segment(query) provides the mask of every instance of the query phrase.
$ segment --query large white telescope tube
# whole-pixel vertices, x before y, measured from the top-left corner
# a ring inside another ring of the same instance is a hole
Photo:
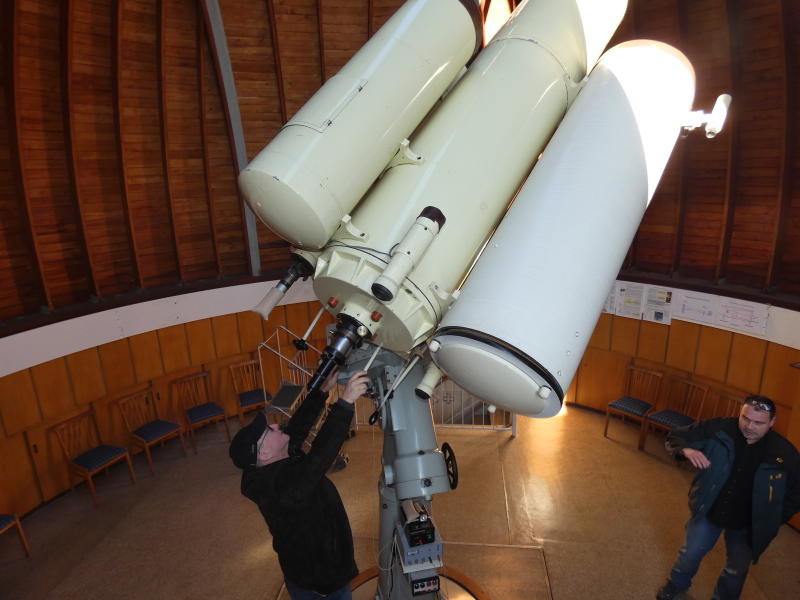
[[[695,84],[694,69],[682,53],[661,42],[640,40],[617,45],[602,57],[475,266],[458,298],[442,321],[429,347],[436,364],[462,387],[494,405],[529,416],[548,417],[557,413],[595,326],[605,300],[661,176],[693,100]]]
[[[483,43],[480,10],[476,0],[408,0],[338,73],[326,82],[239,175],[239,185],[250,206],[269,228],[295,246],[309,250],[321,249],[338,226],[342,217],[354,207],[400,147]]]
[[[392,166],[357,206],[350,219],[334,236],[318,260],[314,280],[315,294],[324,301],[330,298],[341,320],[365,326],[389,350],[406,352],[430,335],[449,306],[457,287],[566,111],[590,65],[596,60],[584,40],[590,38],[607,43],[625,12],[626,0],[592,0],[608,11],[599,22],[588,22],[584,3],[576,0],[531,0],[520,5],[509,20],[477,58],[453,90],[414,135],[410,147],[419,160]],[[395,277],[396,248],[403,248],[417,217],[431,208],[440,211],[446,220],[401,280]]]

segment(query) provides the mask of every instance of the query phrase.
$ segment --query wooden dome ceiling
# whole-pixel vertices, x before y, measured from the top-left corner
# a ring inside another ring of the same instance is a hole
[[[206,8],[219,3],[238,96],[248,159],[252,158],[324,81],[337,71],[401,4],[399,0],[9,0],[0,9],[0,336],[84,313],[161,296],[254,280],[246,224],[236,185],[236,153]],[[680,141],[625,263],[621,277],[710,291],[800,309],[800,112],[798,108],[800,56],[800,3],[780,0],[629,0],[629,10],[612,43],[634,38],[652,38],[675,45],[692,60],[699,80],[695,106],[709,111],[718,93],[729,92],[735,97],[727,129],[711,141],[696,133]],[[258,225],[258,279],[279,276],[288,264],[288,245]]]

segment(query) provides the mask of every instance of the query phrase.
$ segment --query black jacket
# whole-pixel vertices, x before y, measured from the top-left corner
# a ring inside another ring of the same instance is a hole
[[[353,543],[349,520],[334,484],[324,475],[337,456],[343,442],[347,437],[353,413],[352,406],[341,400],[334,404],[307,454],[302,452],[302,445],[325,404],[326,394],[316,393],[308,396],[289,421],[285,432],[290,436],[290,457],[262,467],[256,467],[256,443],[266,427],[266,418],[262,412],[253,422],[238,432],[230,446],[230,455],[235,465],[243,469],[241,493],[257,504],[268,525],[285,579],[302,588],[326,594],[341,588],[357,575],[358,571],[354,558]]]
[[[762,460],[756,470],[753,489],[751,528],[754,563],[776,535],[781,524],[789,520],[800,508],[800,456],[792,444],[778,433],[771,430],[762,438],[765,446]],[[689,506],[693,516],[707,514],[729,477],[735,456],[734,436],[738,433],[738,418],[715,418],[672,431],[667,438],[667,449],[680,456],[679,451],[687,447],[702,451],[711,463],[710,467],[698,471],[689,492]]]

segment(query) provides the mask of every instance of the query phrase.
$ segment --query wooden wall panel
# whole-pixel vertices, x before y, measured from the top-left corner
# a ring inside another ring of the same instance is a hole
[[[189,353],[192,365],[199,365],[213,361],[216,357],[215,343],[213,330],[210,319],[202,319],[185,324]]]
[[[702,326],[700,332],[695,370],[698,375],[720,382],[726,381],[728,357],[730,352],[733,336],[731,332],[707,326]]]
[[[42,422],[43,418],[38,404],[30,370],[25,370],[0,378],[0,413],[6,436],[12,436],[24,430],[32,427]]]
[[[678,320],[673,320],[670,326],[670,332],[667,350],[666,364],[680,370],[692,372],[694,368],[697,351],[699,332],[701,326],[696,324]]]
[[[70,1],[69,6],[68,97],[73,164],[77,197],[91,268],[99,297],[134,290],[137,286],[137,274],[129,233],[120,169],[119,141],[116,110],[116,73],[115,38],[116,28],[113,4],[104,0]]]
[[[404,3],[404,0],[369,0],[372,7],[372,19],[370,24],[370,35],[377,31]]]
[[[22,433],[0,440],[0,454],[3,458],[3,467],[0,471],[0,513],[13,513],[21,516],[29,512],[38,506],[42,500],[36,481],[35,471],[28,453],[28,447],[24,436]]]
[[[617,353],[588,348],[585,354],[577,376],[578,382],[577,386],[576,403],[585,406],[599,410],[605,411],[607,404],[623,395],[625,387],[626,369],[630,361],[630,357]]]
[[[759,393],[771,398],[780,405],[781,410],[791,410],[794,405],[800,410],[800,369],[792,368],[791,364],[800,363],[800,350],[773,343],[768,343]]]
[[[286,99],[287,117],[291,118],[296,112],[314,93],[322,84],[320,62],[320,52],[318,30],[317,0],[275,0],[275,8],[276,28],[278,32],[281,61],[284,66],[281,70]]]
[[[243,350],[240,346],[237,319],[235,314],[231,314],[212,318],[211,320],[215,342],[216,356],[223,357],[239,354]]]
[[[596,349],[609,350],[611,342],[611,330],[614,317],[612,314],[604,313],[600,315],[600,316],[590,339],[588,346]]]
[[[63,357],[34,366],[30,369],[40,410],[45,421],[53,421],[74,410],[76,406],[66,361]]]
[[[218,272],[206,190],[201,118],[198,59],[198,5],[191,0],[176,0],[162,3],[162,89],[168,182],[174,230],[177,244],[181,280],[195,280],[215,276]]]
[[[108,393],[116,392],[132,386],[136,382],[132,357],[130,347],[129,338],[123,339],[99,346],[99,351],[105,376]]]
[[[635,356],[637,352],[637,347],[641,320],[615,316],[611,330],[611,351],[630,356]]]
[[[328,2],[322,2],[322,11],[321,15],[323,44],[325,51],[325,76],[326,80],[335,74],[364,44],[368,40],[367,20],[364,16],[368,14],[367,6],[368,0],[338,0],[335,5]]]
[[[731,347],[726,383],[742,390],[758,390],[761,385],[761,378],[767,343],[766,341],[740,334],[734,334]]]
[[[640,358],[658,363],[663,363],[666,358],[666,352],[670,326],[646,321],[642,321],[638,341],[638,345],[636,356]]]
[[[250,352],[255,351],[258,346],[265,338],[262,326],[263,320],[260,315],[251,311],[236,314],[237,320],[240,344],[240,348],[244,351]]]
[[[201,47],[202,56],[201,71],[202,128],[203,134],[206,184],[220,275],[249,274],[248,252],[243,212],[243,201],[239,196],[236,178],[237,174],[232,157],[232,144],[229,136],[227,119],[218,83],[218,75],[215,69],[207,39],[205,35]]]
[[[25,432],[25,438],[28,444],[29,454],[32,460],[42,500],[46,502],[69,489],[69,479],[67,462],[56,437],[49,424],[36,427]],[[75,415],[77,411],[67,415],[63,415],[64,420]]]
[[[129,338],[136,382],[141,383],[149,381],[158,377],[164,374],[164,368],[161,349],[157,331],[152,331],[130,337]]]
[[[61,85],[62,79],[61,49],[64,42],[61,24],[63,4],[42,0],[19,0],[16,5],[14,43],[16,50],[14,70],[14,87],[20,159],[30,222],[50,305],[60,307],[88,300],[95,290],[86,261],[84,243],[71,174],[68,132],[65,127],[64,110],[67,100]]]
[[[235,393],[229,366],[242,361],[249,360],[249,355],[245,354],[235,354],[215,361],[205,366],[207,370],[211,373],[210,380],[211,392],[213,397],[223,408],[229,417],[237,415],[238,400]],[[234,431],[236,430],[236,423],[230,423]]]
[[[13,29],[14,5],[11,1],[0,4],[0,213],[3,217],[0,221],[0,281],[15,283],[0,286],[0,320],[34,312],[47,303],[41,284],[38,264],[30,235],[30,230],[25,199],[23,192],[18,154],[13,83]]]
[[[161,349],[165,373],[173,373],[189,367],[191,363],[187,335],[185,326],[181,324],[158,330],[158,336]]]
[[[167,193],[163,146],[160,86],[160,51],[159,0],[120,0],[118,7],[118,71],[120,132],[126,194],[134,248],[137,254],[139,274],[143,287],[152,287],[178,282],[179,275]]]
[[[65,357],[77,405],[86,405],[103,396],[106,392],[105,380],[98,349],[94,347]]]

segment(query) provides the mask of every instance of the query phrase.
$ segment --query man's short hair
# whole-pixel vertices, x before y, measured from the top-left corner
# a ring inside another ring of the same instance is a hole
[[[750,395],[745,400],[744,404],[751,406],[757,411],[761,411],[770,413],[771,417],[775,419],[776,413],[776,405],[770,398],[758,395]]]

